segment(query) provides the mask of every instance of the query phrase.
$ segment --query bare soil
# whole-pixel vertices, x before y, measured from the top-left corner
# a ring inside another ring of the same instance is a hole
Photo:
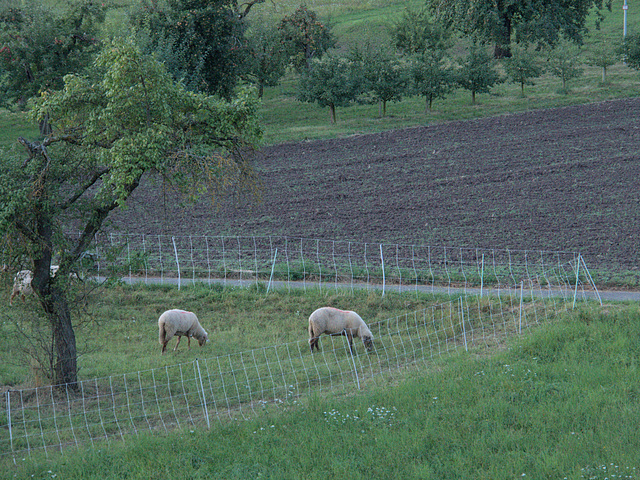
[[[279,235],[364,242],[389,242],[467,247],[581,251],[588,265],[617,269],[637,269],[640,264],[638,240],[640,233],[640,97],[613,101],[426,126],[345,138],[284,144],[265,147],[254,163],[263,181],[262,203],[254,203],[250,197],[224,199],[215,206],[205,199],[196,204],[184,204],[174,195],[167,192],[156,178],[148,177],[135,193],[128,209],[115,215],[109,228],[132,233],[183,235]]]

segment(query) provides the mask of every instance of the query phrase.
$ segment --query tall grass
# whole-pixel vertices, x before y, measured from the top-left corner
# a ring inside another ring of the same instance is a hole
[[[500,350],[482,350],[443,358],[424,371],[409,370],[387,378],[386,384],[370,387],[355,395],[315,395],[283,408],[266,408],[249,420],[217,424],[209,430],[185,430],[165,435],[143,435],[130,442],[116,442],[91,449],[74,450],[48,460],[34,455],[3,471],[7,478],[161,478],[419,478],[424,479],[603,478],[639,478],[640,461],[636,450],[640,440],[639,365],[640,355],[640,313],[637,306],[611,306],[597,310],[586,307],[551,324],[541,326],[528,335],[507,341]]]

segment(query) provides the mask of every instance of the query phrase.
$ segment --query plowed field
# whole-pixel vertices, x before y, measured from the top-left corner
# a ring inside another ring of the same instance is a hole
[[[268,146],[257,157],[256,166],[264,184],[262,203],[254,204],[246,199],[222,201],[216,208],[206,201],[187,206],[163,190],[157,179],[150,177],[137,189],[127,210],[116,215],[111,227],[126,232],[179,235],[280,235],[373,242],[390,242],[470,247],[581,251],[589,265],[636,270],[640,263],[640,123],[640,98],[627,99],[427,126],[345,138]]]

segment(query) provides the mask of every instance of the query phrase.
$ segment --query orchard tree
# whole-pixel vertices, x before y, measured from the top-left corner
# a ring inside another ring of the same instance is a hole
[[[619,51],[622,55],[627,65],[631,68],[638,70],[640,70],[640,33],[636,33],[627,35],[622,44]]]
[[[76,340],[69,301],[68,278],[112,211],[124,206],[146,172],[157,172],[192,195],[206,191],[215,198],[231,183],[252,182],[254,178],[245,153],[260,142],[261,132],[257,118],[257,99],[246,91],[230,102],[189,92],[172,80],[162,64],[143,56],[129,41],[119,41],[105,47],[96,59],[95,68],[89,75],[66,75],[62,90],[44,93],[35,103],[31,113],[34,118],[50,117],[53,132],[40,141],[19,140],[24,148],[22,156],[3,154],[3,168],[0,174],[0,232],[15,251],[31,261],[34,274],[32,286],[43,313],[50,323],[55,356],[53,381],[58,384],[77,384],[77,357]],[[80,235],[68,236],[64,232],[70,218],[79,226]],[[59,270],[55,276],[50,275],[53,254],[59,255]]]
[[[460,87],[471,92],[472,96],[472,104],[476,104],[476,93],[489,93],[492,87],[502,82],[503,80],[495,68],[492,57],[484,47],[474,44],[470,49],[468,55],[460,61],[461,68],[457,71],[457,82]]]
[[[320,59],[326,51],[335,46],[335,41],[329,27],[320,21],[316,12],[307,8],[305,5],[301,5],[293,14],[284,17],[280,22],[278,27],[285,47],[290,57],[292,63],[298,72],[309,70],[313,59]]]
[[[154,52],[163,61],[174,78],[193,91],[219,95],[227,99],[231,98],[238,79],[244,70],[247,53],[245,46],[245,23],[236,0],[168,0],[165,6],[154,0],[144,0],[132,11],[131,18],[134,29],[145,52]]]
[[[517,46],[512,49],[512,56],[505,59],[503,65],[508,77],[511,81],[520,85],[521,89],[521,96],[524,97],[525,95],[524,89],[525,85],[535,85],[533,79],[539,77],[545,71],[540,62],[539,56],[533,51],[523,46]]]
[[[317,103],[323,107],[329,107],[332,123],[336,124],[336,108],[346,106],[355,101],[362,92],[362,79],[358,74],[358,70],[351,61],[345,58],[336,56],[326,56],[321,60],[313,60],[310,70],[301,76],[298,88],[298,100],[310,103]]]
[[[602,9],[606,8],[611,11],[612,0],[532,0],[528,1],[514,0],[427,0],[427,4],[438,20],[466,35],[473,35],[476,39],[490,41],[495,45],[494,54],[496,58],[506,57],[510,55],[511,40],[515,39],[519,42],[536,42],[541,44],[556,45],[561,35],[580,44],[587,30],[586,23],[591,10],[595,10],[597,29],[603,19]]]
[[[581,52],[579,47],[567,40],[562,39],[557,46],[549,51],[548,62],[548,71],[562,80],[562,87],[560,91],[565,94],[568,92],[567,82],[582,75],[584,70],[581,67],[581,61],[579,57]]]
[[[394,23],[390,30],[392,40],[396,48],[401,52],[407,55],[414,54],[421,54],[427,50],[445,50],[451,45],[451,32],[440,23],[433,21],[428,11],[424,8],[419,11],[415,11],[406,7],[400,20]]]
[[[439,98],[444,99],[447,95],[453,91],[456,85],[456,73],[452,65],[448,63],[445,50],[435,49],[433,50],[428,50],[419,55],[414,55],[411,60],[410,74],[411,78],[411,91],[416,95],[425,97],[426,103],[425,112],[431,111],[434,100]]]
[[[276,86],[285,73],[288,60],[288,56],[283,46],[278,29],[262,22],[254,22],[247,33],[247,66],[244,77],[247,81],[256,85],[258,89],[258,97],[263,97],[264,86]]]
[[[385,117],[387,103],[391,101],[400,101],[407,90],[407,71],[394,53],[383,47],[373,47],[369,44],[365,46],[353,48],[349,56],[363,81],[362,90],[366,93],[368,103],[378,102],[379,106],[379,117]]]
[[[92,62],[99,49],[98,30],[105,17],[105,10],[104,6],[91,0],[80,0],[65,4],[64,9],[52,9],[35,2],[28,2],[15,6],[3,1],[0,12],[0,98],[5,107],[25,108],[29,98],[49,89],[58,89],[62,87],[64,75],[81,71]],[[47,132],[48,125],[44,121],[41,126],[43,134]]]
[[[615,65],[619,60],[618,52],[620,51],[620,44],[615,42],[608,42],[605,40],[591,46],[586,62],[590,65],[601,68],[602,76],[602,85],[606,84],[607,80],[607,76],[606,76],[608,67]]]

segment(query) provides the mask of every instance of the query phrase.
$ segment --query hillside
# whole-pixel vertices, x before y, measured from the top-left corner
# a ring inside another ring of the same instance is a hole
[[[636,187],[640,169],[638,117],[640,113],[640,97],[457,122],[337,139],[284,144],[266,147],[255,163],[264,184],[261,204],[254,204],[251,199],[227,200],[214,207],[204,200],[196,205],[184,205],[151,177],[136,192],[127,210],[116,215],[110,228],[136,233],[183,235],[284,235],[360,241],[413,243],[467,247],[581,251],[589,265],[620,269],[636,269],[640,259],[637,239],[640,233],[640,193]]]

